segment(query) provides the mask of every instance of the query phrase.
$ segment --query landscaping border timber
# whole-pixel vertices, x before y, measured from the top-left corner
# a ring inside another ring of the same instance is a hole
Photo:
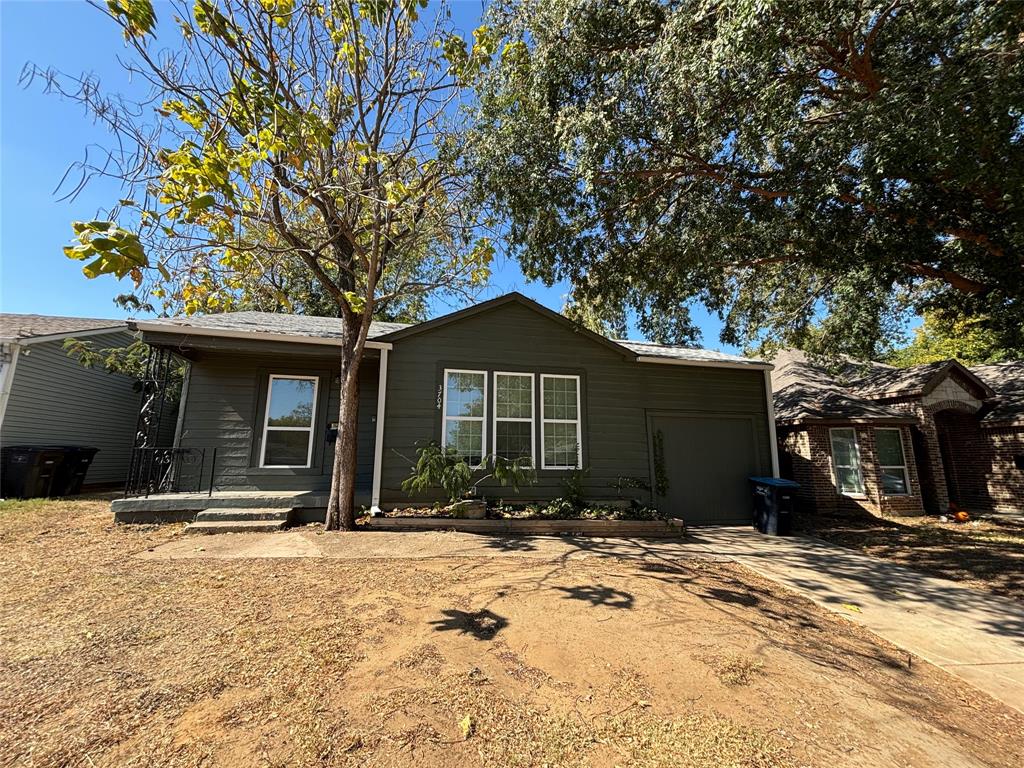
[[[685,525],[683,520],[676,518],[665,520],[610,520],[564,519],[539,520],[523,519],[470,519],[423,517],[369,517],[361,520],[361,527],[370,530],[405,531],[455,531],[488,535],[577,535],[601,537],[630,537],[669,538],[680,537],[685,534]]]

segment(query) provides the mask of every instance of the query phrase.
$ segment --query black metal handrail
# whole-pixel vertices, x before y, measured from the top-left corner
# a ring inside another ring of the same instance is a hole
[[[212,495],[214,488],[214,477],[217,448],[136,447],[132,449],[128,475],[124,493],[125,498],[132,496],[145,496],[173,493],[201,493],[205,483],[207,496]]]

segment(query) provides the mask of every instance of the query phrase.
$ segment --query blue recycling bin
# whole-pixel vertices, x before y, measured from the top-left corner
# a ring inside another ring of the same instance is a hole
[[[753,495],[753,524],[760,532],[771,535],[789,535],[792,529],[792,519],[795,507],[795,491],[800,488],[799,484],[791,480],[771,477],[749,477]]]

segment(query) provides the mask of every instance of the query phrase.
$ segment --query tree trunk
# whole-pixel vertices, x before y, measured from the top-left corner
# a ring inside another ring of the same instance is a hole
[[[354,495],[356,474],[359,394],[359,370],[362,358],[363,345],[357,342],[360,335],[358,329],[350,339],[346,339],[342,345],[338,428],[335,447],[331,487],[325,523],[326,530],[355,530]]]

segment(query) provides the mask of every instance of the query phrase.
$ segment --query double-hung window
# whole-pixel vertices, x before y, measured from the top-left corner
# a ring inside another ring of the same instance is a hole
[[[486,391],[487,373],[483,371],[446,369],[444,376],[442,448],[451,447],[473,467],[481,466],[483,460],[486,432]]]
[[[493,455],[511,460],[527,458],[534,466],[534,374],[494,372],[494,422]]]
[[[580,376],[541,374],[542,457],[541,469],[575,469],[582,466],[582,456],[580,418]]]
[[[900,429],[886,428],[875,430],[876,447],[881,476],[882,493],[886,495],[909,495],[909,480]]]
[[[830,430],[830,437],[835,486],[841,494],[864,494],[864,488],[861,470],[859,447],[857,442],[856,431],[852,428],[835,428]]]
[[[308,468],[312,463],[313,435],[318,384],[318,377],[271,375],[268,385],[260,466],[270,468]]]

